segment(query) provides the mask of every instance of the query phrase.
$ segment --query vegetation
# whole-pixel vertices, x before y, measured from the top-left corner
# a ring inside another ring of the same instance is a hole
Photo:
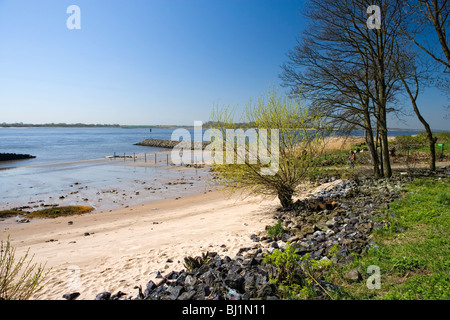
[[[449,271],[450,243],[450,181],[445,179],[429,178],[418,178],[407,186],[407,195],[402,199],[390,204],[390,208],[380,212],[380,219],[386,223],[385,227],[372,233],[376,243],[367,252],[360,255],[353,255],[353,262],[346,264],[338,264],[334,262],[339,248],[336,246],[330,253],[330,259],[315,261],[309,260],[307,255],[299,256],[291,245],[283,252],[275,251],[266,257],[266,262],[273,268],[271,276],[282,296],[287,299],[310,298],[316,297],[318,293],[310,287],[315,283],[319,284],[323,281],[328,281],[339,286],[340,290],[327,290],[327,297],[335,299],[383,299],[428,300],[433,299],[446,300],[450,299],[450,277]],[[369,289],[367,284],[371,274],[366,272],[370,266],[378,266],[381,272],[381,289]],[[345,279],[343,275],[356,268],[361,269],[362,281],[354,282]]]
[[[24,216],[27,218],[54,218],[62,216],[78,215],[90,212],[94,210],[94,208],[89,206],[66,206],[62,207],[55,207],[39,210],[33,211],[28,213],[21,210],[13,209],[0,211],[0,218],[5,218],[19,215]]]
[[[264,261],[269,269],[271,282],[276,285],[280,296],[285,299],[306,299],[311,298],[317,295],[317,290],[313,287],[317,286],[331,298],[334,299],[329,294],[317,280],[321,278],[324,272],[332,266],[333,261],[329,259],[315,260],[310,258],[309,253],[301,256],[297,252],[296,248],[289,244],[283,252],[277,249],[270,254],[266,255]],[[335,253],[337,250],[331,251]]]
[[[275,89],[269,91],[266,96],[261,97],[255,104],[249,103],[241,117],[241,122],[253,123],[254,139],[246,132],[241,129],[242,136],[227,137],[224,144],[216,141],[215,155],[217,160],[213,163],[212,168],[218,177],[216,181],[223,185],[231,191],[244,190],[252,194],[272,196],[277,196],[284,209],[292,206],[292,197],[297,186],[304,181],[310,172],[317,167],[324,146],[323,142],[329,131],[322,114],[312,112],[305,104],[306,100],[292,99],[286,96],[279,95]],[[227,108],[214,110],[212,117],[220,136],[224,132],[238,134],[234,113]],[[260,132],[267,132],[264,138]]]
[[[210,263],[211,262],[211,258],[209,257],[208,252],[206,253],[202,253],[202,256],[198,256],[194,257],[190,256],[184,258],[184,266],[188,272],[201,267]]]
[[[39,292],[43,289],[42,283],[50,270],[44,272],[45,265],[43,266],[40,264],[32,263],[32,258],[28,260],[29,249],[24,256],[16,260],[15,253],[15,249],[10,245],[9,236],[5,243],[1,240],[0,251],[0,300],[27,300],[34,296],[35,298],[39,296]]]
[[[278,238],[282,236],[284,231],[283,227],[282,222],[280,219],[276,224],[267,228],[267,233],[270,238],[278,239]]]

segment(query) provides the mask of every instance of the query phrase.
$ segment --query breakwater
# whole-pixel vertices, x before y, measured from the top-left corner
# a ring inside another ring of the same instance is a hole
[[[24,154],[6,153],[0,153],[0,161],[9,161],[13,160],[30,159],[35,158],[37,157],[28,154]]]
[[[181,141],[168,140],[164,139],[147,139],[143,141],[135,144],[136,145],[153,147],[166,148],[173,148],[178,145]],[[191,150],[198,149],[205,149],[205,147],[210,143],[208,142],[196,142],[192,141],[190,142],[191,146]]]

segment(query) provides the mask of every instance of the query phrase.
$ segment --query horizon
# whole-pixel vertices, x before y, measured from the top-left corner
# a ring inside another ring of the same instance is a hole
[[[115,123],[23,123],[19,122],[15,123],[4,123],[0,123],[0,128],[17,128],[24,127],[24,128],[36,126],[37,127],[58,127],[59,125],[63,126],[72,127],[80,126],[78,127],[91,127],[95,126],[102,127],[139,127],[148,128],[167,127],[171,127],[194,128],[194,124],[158,124],[154,125],[148,124],[133,124],[131,125]],[[424,131],[424,128],[409,128],[391,127],[387,127],[388,131]],[[443,129],[437,128],[432,131],[446,132],[450,132],[448,129]],[[364,131],[361,129],[355,129],[351,131]],[[19,127],[15,127],[12,125],[20,125]],[[338,129],[330,129],[333,130],[340,130]],[[374,128],[373,131],[377,131]],[[204,124],[208,122],[203,122]]]
[[[280,85],[281,66],[287,59],[287,53],[294,47],[301,32],[307,25],[301,14],[305,0],[248,0],[244,2],[235,0],[219,1],[194,0],[146,1],[64,0],[56,2],[51,0],[5,0],[0,2],[0,42],[5,49],[0,52],[0,93],[1,123],[120,123],[124,126],[145,126],[172,122],[171,126],[184,126],[197,120],[207,122],[215,105],[244,107],[251,99],[256,100],[272,85]],[[444,93],[435,88],[425,88],[418,101],[421,112],[433,130],[443,130],[448,127],[448,121],[443,117],[448,100]],[[398,119],[390,114],[388,126],[410,130],[422,127],[405,96],[398,107],[404,107],[409,116],[403,115]],[[80,9],[80,29],[68,29],[67,23],[71,16],[66,10],[75,3]]]

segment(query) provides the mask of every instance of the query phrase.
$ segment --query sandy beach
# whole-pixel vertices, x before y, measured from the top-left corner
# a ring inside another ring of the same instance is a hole
[[[16,249],[16,256],[20,257],[29,249],[30,256],[34,255],[33,261],[44,264],[51,269],[40,299],[61,300],[64,293],[81,292],[79,300],[91,300],[99,293],[105,291],[115,293],[119,290],[133,296],[137,295],[136,284],[144,287],[149,280],[155,280],[157,273],[184,269],[183,260],[187,256],[195,256],[207,251],[213,251],[223,255],[235,256],[239,248],[253,245],[250,235],[264,230],[265,226],[273,223],[271,211],[279,205],[277,200],[266,200],[254,197],[244,199],[236,195],[230,197],[222,191],[216,190],[177,199],[171,199],[118,209],[110,212],[95,212],[85,215],[33,221],[27,224],[11,224],[1,229],[1,239],[6,239],[9,234],[11,242]]]

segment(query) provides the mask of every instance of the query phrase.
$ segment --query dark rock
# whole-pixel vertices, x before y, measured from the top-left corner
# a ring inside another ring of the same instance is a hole
[[[111,296],[110,300],[119,300],[122,296],[126,296],[127,294],[121,291],[118,291],[117,293]]]
[[[229,274],[225,280],[225,284],[232,289],[235,289],[240,291],[243,289],[243,285],[245,280],[243,276],[239,274],[233,273],[234,274]]]
[[[110,292],[104,292],[97,294],[97,295],[94,300],[110,300],[111,294]]]
[[[76,298],[80,296],[80,293],[78,292],[76,292],[72,293],[64,294],[62,297],[67,300],[73,300],[78,299]]]

